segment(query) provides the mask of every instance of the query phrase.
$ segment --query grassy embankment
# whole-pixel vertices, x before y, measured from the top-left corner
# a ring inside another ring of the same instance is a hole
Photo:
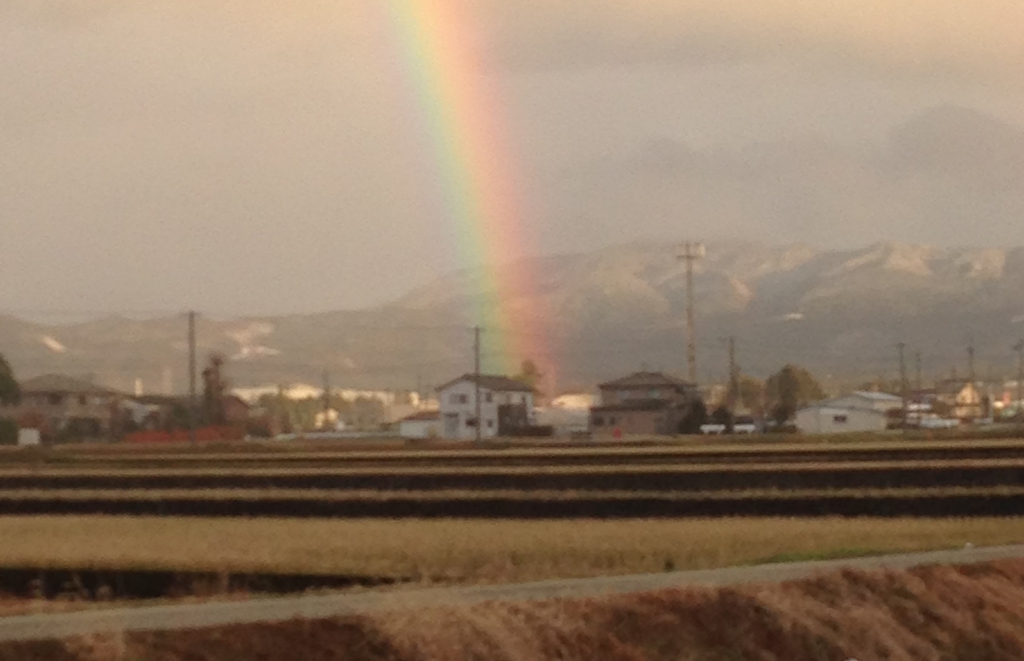
[[[117,633],[57,641],[0,645],[0,661],[180,661],[221,661],[307,659],[358,661],[447,661],[454,658],[505,661],[823,661],[850,659],[865,661],[1020,661],[1024,654],[1024,561],[1004,561],[962,568],[928,567],[905,571],[848,571],[784,584],[678,590],[600,598],[529,603],[495,603],[457,607],[439,607],[324,620],[233,626],[191,631]]]
[[[312,573],[379,577],[421,582],[470,583],[505,582],[707,568],[775,561],[960,547],[969,542],[977,546],[1024,542],[1024,519],[917,520],[835,519],[773,519],[592,521],[383,520],[195,519],[112,517],[0,517],[0,567],[19,567],[260,573]]]

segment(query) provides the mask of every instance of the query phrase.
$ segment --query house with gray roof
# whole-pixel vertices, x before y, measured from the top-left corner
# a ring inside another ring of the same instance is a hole
[[[480,438],[484,439],[502,436],[516,436],[530,428],[534,423],[534,389],[526,383],[503,376],[466,374],[439,387],[438,392],[441,434],[445,439],[460,440],[474,440],[477,435],[477,424],[480,428]],[[477,410],[481,416],[477,421]],[[479,392],[479,406],[476,397]]]
[[[701,397],[697,385],[660,372],[640,371],[627,376],[600,384],[600,404],[591,408],[590,417],[591,431],[596,434],[610,434],[614,436],[635,435],[672,435],[680,432],[681,423]]]
[[[47,374],[20,382],[21,402],[6,413],[18,420],[20,427],[39,429],[43,438],[50,440],[63,437],[76,438],[104,438],[109,436],[118,414],[119,406],[125,396],[118,392],[87,380],[60,374]]]

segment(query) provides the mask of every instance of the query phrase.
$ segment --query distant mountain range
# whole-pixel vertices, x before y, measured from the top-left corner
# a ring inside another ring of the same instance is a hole
[[[967,370],[967,346],[974,343],[978,376],[1015,374],[1016,364],[1011,348],[1024,334],[1024,249],[948,248],[882,243],[855,250],[826,250],[798,244],[776,246],[742,242],[711,243],[696,275],[700,378],[721,381],[726,371],[724,337],[737,336],[738,359],[744,371],[763,376],[789,361],[806,365],[828,383],[894,377],[898,370],[896,343],[906,342],[908,375],[915,377],[915,353],[921,353],[925,379]],[[478,272],[466,271],[448,275],[390,304],[366,310],[224,320],[201,318],[198,330],[201,357],[216,350],[231,358],[228,375],[238,385],[319,381],[326,369],[335,387],[426,389],[470,368],[473,362],[466,314]],[[556,365],[545,366],[559,390],[584,387],[642,366],[682,373],[685,367],[685,273],[672,244],[630,244],[588,253],[530,260],[523,266],[535,275],[535,291],[514,293],[507,305],[524,313],[542,310]],[[91,376],[108,385],[131,392],[138,378],[147,392],[182,391],[186,386],[186,318],[181,316],[142,320],[114,317],[67,325],[46,325],[0,315],[0,349],[21,377],[53,372]]]

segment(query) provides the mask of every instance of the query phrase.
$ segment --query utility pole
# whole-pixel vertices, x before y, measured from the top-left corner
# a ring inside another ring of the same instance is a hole
[[[727,396],[727,407],[730,412],[734,414],[737,400],[739,393],[739,371],[736,362],[736,340],[735,336],[731,336],[727,339],[728,345],[729,375],[729,382]]]
[[[330,403],[331,391],[329,374],[329,370],[324,370],[323,375],[323,427],[325,431],[327,429],[330,421]]]
[[[1017,353],[1018,361],[1017,379],[1016,388],[1017,393],[1016,398],[1017,398],[1016,415],[1018,423],[1024,422],[1024,415],[1022,415],[1021,407],[1024,400],[1024,340],[1020,340],[1014,348]]]
[[[907,404],[907,379],[904,353],[907,344],[901,342],[897,344],[899,359],[902,408],[902,414],[903,428],[906,430],[908,409]]]
[[[973,337],[968,337],[968,346],[967,350],[968,356],[968,376],[969,380],[972,385],[975,383],[975,365],[974,361],[975,355],[975,349],[973,345]]]
[[[694,263],[706,256],[706,248],[702,243],[685,242],[677,256],[678,259],[685,261],[686,265],[687,317],[687,329],[688,337],[687,354],[688,376],[691,383],[697,384],[697,360],[696,356],[697,350],[695,328],[695,298],[693,277]]]
[[[197,425],[196,396],[196,312],[191,310],[188,314],[188,353],[189,397],[188,405],[189,431],[189,440],[191,444],[197,443],[196,430]]]
[[[915,353],[915,389],[920,392],[922,389],[922,355],[920,351]]]
[[[474,396],[476,420],[475,431],[475,443],[480,444],[482,436],[481,401],[481,388],[480,384],[481,374],[481,329],[479,325],[474,328],[474,376],[475,392]]]

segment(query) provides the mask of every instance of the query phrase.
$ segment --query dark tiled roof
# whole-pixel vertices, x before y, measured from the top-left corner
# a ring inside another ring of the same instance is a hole
[[[85,380],[77,379],[69,376],[57,374],[49,374],[26,380],[20,383],[22,393],[53,393],[76,394],[116,394],[115,391]]]
[[[436,410],[430,410],[428,411],[419,411],[403,418],[400,422],[411,421],[434,421],[440,419],[440,412]]]
[[[665,374],[661,372],[653,372],[641,371],[622,378],[600,384],[598,388],[654,388],[659,387],[692,388],[696,386],[688,382]]]
[[[475,383],[479,382],[480,387],[493,391],[516,392],[534,392],[534,389],[526,383],[504,376],[488,375],[481,375],[477,377],[473,374],[464,374],[463,376],[448,382],[438,387],[438,390],[442,390],[456,383],[463,381],[467,381],[471,383]]]

